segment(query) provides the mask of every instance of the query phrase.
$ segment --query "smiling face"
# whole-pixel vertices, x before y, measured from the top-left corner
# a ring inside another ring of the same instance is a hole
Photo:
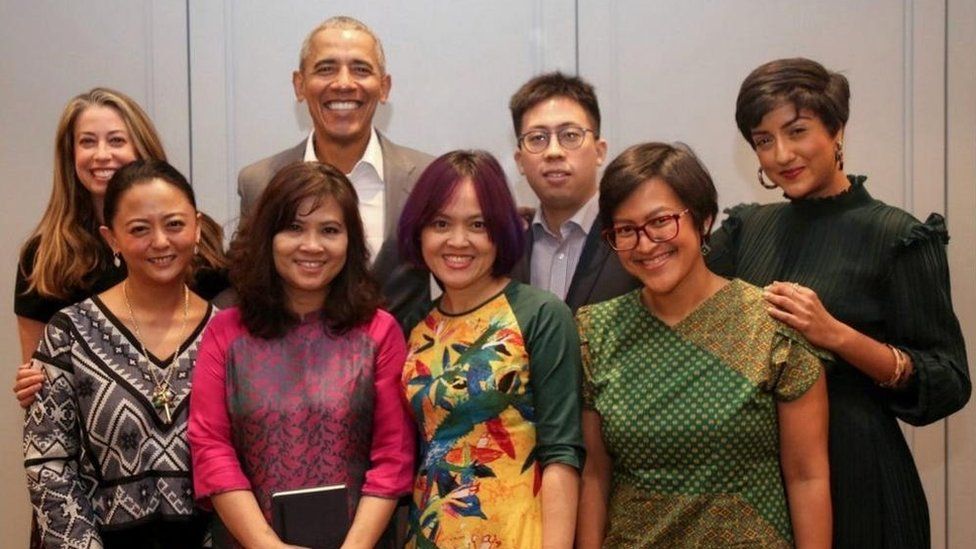
[[[692,274],[700,273],[699,269],[706,269],[701,252],[701,237],[689,214],[679,217],[677,236],[665,242],[652,242],[646,235],[641,234],[637,247],[632,250],[616,252],[625,270],[644,284],[645,290],[653,296],[667,296],[690,280]],[[613,214],[613,227],[640,226],[651,220],[672,214],[679,214],[687,209],[668,184],[660,178],[652,178],[639,185],[627,198],[622,201]]]
[[[346,262],[348,243],[348,234],[340,205],[332,196],[319,198],[311,197],[304,199],[297,208],[295,218],[274,236],[272,244],[275,270],[281,278],[290,310],[302,314],[320,309],[324,304],[332,281],[342,270]]]
[[[797,110],[791,103],[785,103],[765,114],[757,128],[752,129],[752,140],[761,166],[766,176],[783,190],[787,196],[794,199],[832,196],[846,189],[849,183],[843,171],[839,169],[835,156],[839,142],[843,136],[842,129],[832,136],[821,120],[810,109]]]
[[[561,147],[555,135],[550,136],[549,146],[541,153],[533,153],[520,149],[515,151],[515,159],[520,170],[539,199],[544,211],[576,213],[597,191],[597,170],[605,158],[607,146],[604,140],[596,138],[594,133],[587,131],[580,149],[566,150]],[[594,130],[594,123],[580,104],[570,98],[558,96],[545,100],[526,111],[522,118],[521,134],[534,130],[556,131],[563,128],[572,127]]]
[[[391,84],[390,76],[381,72],[374,39],[368,34],[359,30],[328,28],[317,33],[311,41],[311,46],[301,68],[293,73],[293,83],[297,99],[306,102],[317,134],[341,145],[368,142],[373,117],[378,104],[386,102]]]
[[[94,196],[99,198],[104,196],[107,184],[116,171],[123,166],[137,159],[137,154],[124,121],[116,110],[107,106],[93,105],[84,109],[77,117],[74,124],[73,139],[74,167],[80,183]]]
[[[129,278],[144,284],[166,285],[173,283],[182,284],[194,254],[194,249],[200,238],[200,230],[197,213],[187,196],[175,186],[161,179],[154,179],[150,181],[133,184],[119,199],[111,227],[101,226],[101,232],[115,252],[120,252],[126,264]]]
[[[424,262],[432,273],[443,285],[448,296],[461,296],[465,302],[479,301],[490,296],[484,295],[493,285],[492,269],[497,255],[496,247],[490,239],[473,183],[467,178],[456,185],[453,195],[441,210],[421,232],[421,249]]]

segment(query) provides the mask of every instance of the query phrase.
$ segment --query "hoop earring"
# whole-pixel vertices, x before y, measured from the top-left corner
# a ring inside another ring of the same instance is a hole
[[[759,167],[757,172],[758,180],[761,186],[767,189],[776,189],[778,185],[772,184],[767,184],[763,176],[763,168]]]
[[[116,268],[120,268],[122,260],[121,261],[121,256],[120,252],[117,251],[113,253],[113,263]]]
[[[838,166],[839,171],[844,171],[844,163],[843,144],[842,140],[835,143],[835,162]]]

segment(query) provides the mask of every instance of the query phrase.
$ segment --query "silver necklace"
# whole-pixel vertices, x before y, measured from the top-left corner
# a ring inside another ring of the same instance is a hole
[[[184,303],[182,324],[177,347],[168,366],[162,374],[162,380],[157,373],[156,369],[163,370],[154,364],[146,350],[140,327],[136,319],[128,296],[126,279],[123,283],[122,288],[123,296],[130,320],[134,328],[137,341],[148,364],[148,370],[154,386],[151,396],[151,401],[156,409],[163,411],[167,424],[172,423],[171,408],[175,402],[176,393],[170,388],[170,382],[183,340],[188,320],[189,306],[189,290],[184,284]]]

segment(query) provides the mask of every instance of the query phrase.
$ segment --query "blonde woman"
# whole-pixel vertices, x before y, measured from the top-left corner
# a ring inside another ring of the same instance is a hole
[[[106,88],[95,88],[71,99],[64,109],[56,132],[52,191],[46,211],[21,251],[17,273],[14,309],[17,319],[22,361],[27,363],[38,344],[45,325],[58,310],[114,286],[125,277],[126,268],[98,234],[98,228],[103,222],[103,200],[108,181],[117,170],[136,159],[167,160],[156,130],[148,116],[132,99],[117,91]],[[221,228],[207,216],[202,216],[202,238],[194,262],[195,274],[192,286],[204,299],[210,299],[227,286],[222,270],[224,263],[221,247]],[[18,372],[14,392],[23,407],[30,406],[44,376],[24,364]]]

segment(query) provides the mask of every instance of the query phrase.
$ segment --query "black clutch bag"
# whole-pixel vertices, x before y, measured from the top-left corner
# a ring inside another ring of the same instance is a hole
[[[348,492],[344,484],[278,492],[272,494],[272,525],[279,538],[286,543],[317,549],[336,549],[340,547],[345,538],[349,528]]]

